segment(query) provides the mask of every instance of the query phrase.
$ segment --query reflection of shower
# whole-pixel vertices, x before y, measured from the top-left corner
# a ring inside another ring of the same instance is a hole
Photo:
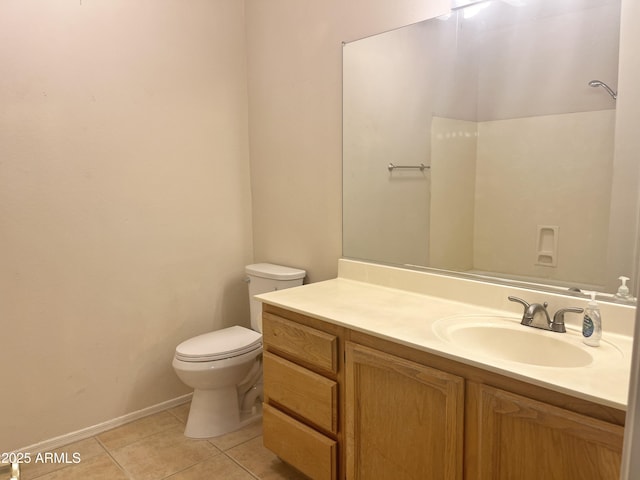
[[[607,84],[599,80],[593,80],[589,82],[589,86],[594,87],[603,87],[615,101],[616,97],[617,99],[617,93],[612,90]]]

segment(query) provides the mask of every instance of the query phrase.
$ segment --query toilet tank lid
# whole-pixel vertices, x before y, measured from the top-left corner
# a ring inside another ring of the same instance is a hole
[[[306,274],[305,270],[278,265],[267,263],[258,263],[246,266],[245,270],[247,274],[263,278],[282,280],[292,280],[304,278]]]

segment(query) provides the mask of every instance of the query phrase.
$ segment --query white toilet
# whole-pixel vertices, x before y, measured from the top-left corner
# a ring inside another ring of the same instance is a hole
[[[194,391],[184,436],[192,438],[205,438],[218,436],[240,428],[261,415],[262,387],[262,332],[261,303],[252,297],[258,294],[302,285],[306,271],[265,263],[247,265],[246,270],[250,301],[251,329],[235,326],[200,335],[187,340],[177,346],[172,364],[179,378]]]

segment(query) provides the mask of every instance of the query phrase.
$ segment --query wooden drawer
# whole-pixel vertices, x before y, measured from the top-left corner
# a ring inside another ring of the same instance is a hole
[[[337,452],[337,446],[336,441],[330,439],[272,407],[265,403],[263,411],[263,438],[264,446],[276,454],[283,460],[299,470],[314,480],[335,480],[337,476],[336,462]]]
[[[319,330],[299,324],[270,313],[263,313],[263,340],[268,349],[273,349],[295,360],[299,360],[305,364],[329,372],[336,373],[338,366],[338,344],[337,337]]]
[[[274,402],[287,409],[299,415],[321,429],[334,434],[338,432],[338,416],[337,412],[338,398],[338,390],[336,382],[297,365],[268,352],[264,352],[264,379],[265,395],[269,402]]]

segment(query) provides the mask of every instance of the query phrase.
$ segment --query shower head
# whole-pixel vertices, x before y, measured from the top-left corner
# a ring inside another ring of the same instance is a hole
[[[601,87],[605,89],[614,100],[617,99],[617,93],[612,90],[607,84],[599,80],[592,80],[587,84],[591,87]]]

